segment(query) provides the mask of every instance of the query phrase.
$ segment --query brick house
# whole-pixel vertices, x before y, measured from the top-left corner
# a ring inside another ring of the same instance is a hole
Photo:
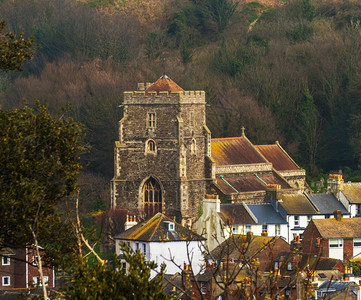
[[[312,219],[303,234],[302,246],[305,253],[311,253],[323,257],[327,257],[345,260],[349,259],[361,252],[361,218],[342,218],[341,211],[336,210],[334,214],[334,218],[326,219]]]
[[[1,258],[0,270],[1,284],[0,290],[8,290],[16,288],[27,288],[41,284],[38,270],[36,266],[35,257],[36,257],[35,253],[31,248],[19,249],[15,249],[5,248],[0,252]],[[49,288],[55,287],[55,274],[54,269],[45,267],[43,267],[44,278]]]

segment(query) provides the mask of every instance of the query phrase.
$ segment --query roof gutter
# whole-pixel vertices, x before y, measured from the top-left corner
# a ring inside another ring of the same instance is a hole
[[[220,178],[229,186],[236,192],[239,193],[239,191],[232,186],[226,179],[225,180],[223,175],[220,175]]]
[[[269,185],[256,174],[258,173],[254,173],[254,176],[258,179],[264,184],[267,186]]]

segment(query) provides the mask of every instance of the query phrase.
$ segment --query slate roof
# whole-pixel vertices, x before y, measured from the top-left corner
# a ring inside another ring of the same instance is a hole
[[[229,184],[233,187],[231,187],[223,180],[221,178],[217,178],[216,184],[224,194],[232,194],[237,192],[231,188],[234,187],[238,192],[263,191],[262,190],[267,190],[267,186],[261,181],[253,174],[243,176],[235,177],[223,177]],[[280,184],[282,189],[286,189],[290,188],[289,184],[276,175],[272,172],[268,172],[266,173],[257,173],[258,177],[259,177],[268,184]]]
[[[317,289],[318,290],[326,289],[330,291],[336,290],[337,291],[346,288],[350,286],[356,286],[358,285],[354,282],[350,281],[326,281],[322,283]]]
[[[332,215],[335,210],[340,210],[343,215],[347,215],[350,214],[343,205],[334,195],[330,194],[310,194],[309,196],[314,204],[318,207],[320,215],[321,214],[325,214]]]
[[[243,205],[242,203],[238,203],[236,204],[221,204],[220,207],[220,211],[219,215],[225,223],[229,222],[229,224],[240,224],[255,225],[257,224]]]
[[[180,87],[172,80],[166,75],[163,75],[154,83],[145,90],[145,94],[147,94],[150,92],[155,92],[159,93],[161,91],[174,92],[181,91],[185,91]]]
[[[278,144],[275,144],[271,145],[254,145],[268,161],[271,162],[274,168],[279,171],[292,170],[297,170],[301,169],[298,166]]]
[[[343,188],[343,190],[341,191],[348,200],[350,203],[354,203],[361,204],[361,182],[354,182],[350,183],[344,183]]]
[[[253,145],[246,137],[242,136],[243,137],[220,138],[211,140],[211,153],[212,157],[215,161],[217,166],[220,165],[231,165],[246,164],[265,163],[266,161],[256,150]]]
[[[341,221],[337,221],[335,218],[325,219],[311,219],[311,223],[312,221],[319,232],[322,238],[328,239],[335,238],[361,238],[361,217],[354,218],[342,218]]]
[[[225,258],[230,259],[234,259],[236,262],[240,257],[240,252],[242,248],[247,251],[241,256],[244,258],[251,258],[258,254],[261,250],[266,249],[281,237],[257,236],[253,236],[250,242],[247,242],[247,235],[232,235],[232,236],[219,245],[213,250],[211,252],[210,256],[213,257],[225,259]]]
[[[181,241],[204,240],[206,239],[197,234],[175,222],[171,219],[161,213],[158,213],[150,219],[140,223],[121,233],[115,236],[115,239],[126,240],[131,240],[149,242],[162,242]],[[168,227],[169,222],[174,223],[175,227],[174,230],[169,230]]]
[[[301,193],[297,193],[293,194],[283,194],[282,197],[282,202],[279,203],[283,207],[287,214],[292,215],[311,215],[318,214],[318,210],[317,209],[313,204],[307,197],[305,194]]]
[[[287,224],[287,222],[282,218],[281,214],[276,211],[272,205],[273,204],[267,204],[263,203],[261,204],[246,204],[247,206],[258,220],[258,224]]]

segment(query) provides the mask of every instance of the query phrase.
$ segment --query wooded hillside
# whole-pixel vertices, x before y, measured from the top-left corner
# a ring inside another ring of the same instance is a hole
[[[207,121],[214,137],[240,136],[242,126],[246,126],[246,135],[256,144],[274,143],[277,139],[294,159],[314,176],[321,172],[343,168],[347,179],[358,179],[361,156],[361,5],[359,1],[326,1],[314,0],[268,1],[257,2],[224,0],[192,0],[188,1],[160,0],[145,1],[133,0],[5,0],[0,3],[1,17],[8,22],[5,31],[24,32],[25,37],[33,35],[40,46],[33,61],[25,64],[23,73],[9,72],[0,74],[0,101],[3,108],[22,106],[24,97],[31,104],[37,99],[48,104],[51,112],[59,112],[67,103],[71,104],[73,117],[85,125],[88,143],[92,146],[91,152],[83,157],[85,167],[82,177],[84,198],[92,199],[90,210],[104,209],[104,200],[109,198],[106,186],[113,173],[113,146],[121,113],[122,91],[136,89],[137,82],[155,81],[164,71],[185,90],[206,90],[208,104]]]

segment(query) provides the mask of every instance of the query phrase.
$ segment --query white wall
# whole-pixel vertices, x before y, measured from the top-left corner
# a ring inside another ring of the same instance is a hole
[[[175,242],[153,242],[149,243],[149,254],[150,252],[149,260],[155,261],[159,265],[158,270],[160,270],[160,266],[163,262],[166,266],[165,274],[174,274],[177,272],[181,272],[181,270],[178,266],[182,267],[183,269],[184,263],[190,264],[191,263],[194,274],[198,274],[201,269],[201,266],[205,263],[202,255],[202,251],[204,248],[201,242],[196,241],[192,241],[188,243],[188,247],[186,241],[179,241]],[[157,273],[153,270],[151,274],[153,278]],[[187,254],[188,253],[191,261],[190,263]],[[168,261],[173,258],[174,262]]]
[[[344,259],[343,256],[343,247],[335,248],[333,248],[329,247],[329,257],[331,258],[343,260]]]

